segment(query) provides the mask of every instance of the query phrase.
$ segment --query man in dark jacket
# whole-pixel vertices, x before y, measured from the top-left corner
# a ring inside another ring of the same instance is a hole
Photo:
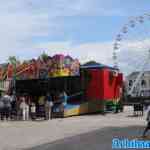
[[[144,138],[148,130],[150,130],[150,108],[148,111],[146,121],[147,119],[147,125],[143,133],[143,136]]]
[[[11,106],[11,97],[9,95],[5,94],[2,98],[2,100],[4,104],[4,110],[3,108],[4,114],[4,118],[5,116],[7,121],[10,116]]]
[[[3,120],[4,118],[4,101],[3,103],[2,98],[0,98],[0,119]]]

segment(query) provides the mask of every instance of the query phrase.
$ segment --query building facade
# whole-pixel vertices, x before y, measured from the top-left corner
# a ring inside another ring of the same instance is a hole
[[[133,90],[133,93],[132,94],[136,96],[150,96],[150,71],[145,71],[142,76]],[[126,83],[125,81],[127,93],[131,90],[131,88],[136,80],[136,79],[138,76],[140,72],[132,72],[131,74],[126,77]]]

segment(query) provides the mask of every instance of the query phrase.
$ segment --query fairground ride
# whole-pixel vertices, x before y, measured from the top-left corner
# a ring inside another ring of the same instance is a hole
[[[119,32],[116,36],[115,41],[113,47],[113,59],[115,68],[119,68],[126,76],[125,86],[126,90],[126,96],[127,96],[133,99],[140,100],[146,100],[150,97],[150,79],[147,77],[146,81],[145,79],[146,73],[150,73],[150,62],[149,64],[150,58],[150,13],[146,13],[146,14],[140,16],[134,17],[129,18],[126,24],[124,24]],[[132,76],[133,75],[132,79],[128,78]],[[145,93],[149,93],[149,94],[145,94]],[[144,85],[143,83],[144,80]]]

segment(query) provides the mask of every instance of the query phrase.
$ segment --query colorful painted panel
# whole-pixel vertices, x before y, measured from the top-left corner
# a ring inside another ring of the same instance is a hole
[[[24,62],[20,64],[16,64],[16,66],[9,64],[6,66],[0,66],[0,80],[8,79],[12,79],[15,75],[16,79],[20,79],[18,80],[30,79],[43,79],[51,77],[70,76],[74,76],[79,75],[79,70],[80,64],[78,60],[76,59],[74,59],[70,56],[65,56],[61,54],[58,54],[51,57],[50,56],[42,58],[34,59],[28,61],[24,61]]]

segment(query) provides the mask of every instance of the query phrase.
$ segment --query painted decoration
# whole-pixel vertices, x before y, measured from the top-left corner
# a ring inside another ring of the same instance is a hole
[[[26,61],[22,62],[24,63],[18,64],[17,63],[16,68],[14,68],[14,66],[10,64],[5,65],[5,68],[2,64],[0,67],[0,80],[8,79],[12,79],[15,76],[17,80],[35,79],[41,79],[51,77],[70,76],[74,76],[79,75],[79,70],[80,64],[78,60],[76,59],[74,59],[70,56],[65,56],[61,54],[57,54],[52,57],[48,56],[47,58],[43,59],[39,57],[38,59],[34,59]]]

